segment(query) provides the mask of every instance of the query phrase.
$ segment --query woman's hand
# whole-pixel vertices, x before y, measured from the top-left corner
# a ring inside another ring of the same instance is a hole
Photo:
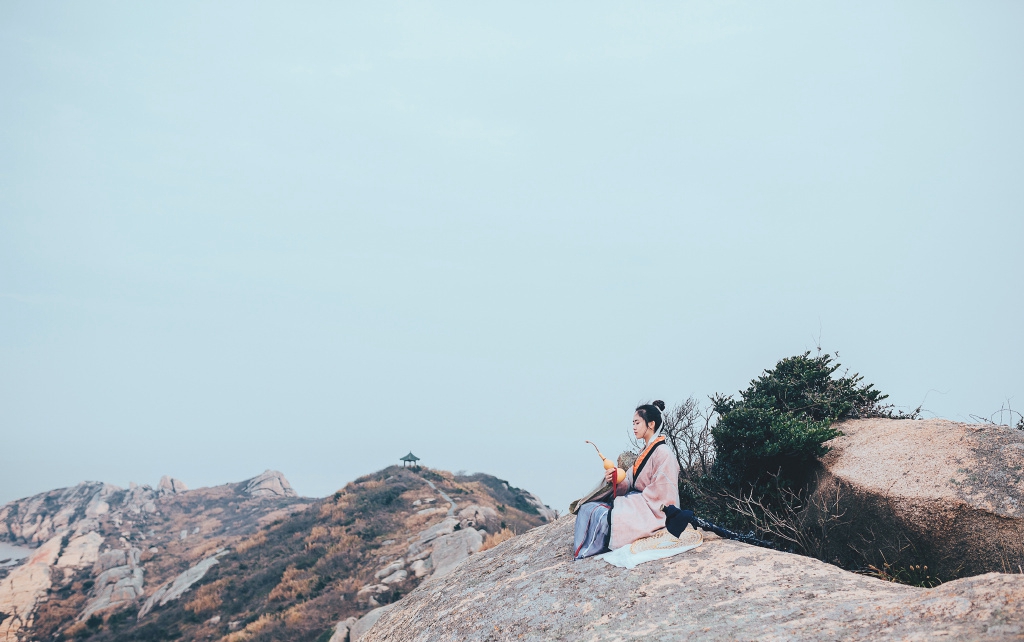
[[[616,468],[611,468],[606,470],[604,478],[607,483],[614,485],[620,480],[615,479],[616,472]]]

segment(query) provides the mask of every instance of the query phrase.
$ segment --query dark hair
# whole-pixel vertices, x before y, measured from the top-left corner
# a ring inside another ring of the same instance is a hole
[[[656,400],[651,403],[638,406],[635,411],[645,423],[655,422],[655,432],[660,430],[663,420],[662,414],[666,407],[665,401],[660,400]]]

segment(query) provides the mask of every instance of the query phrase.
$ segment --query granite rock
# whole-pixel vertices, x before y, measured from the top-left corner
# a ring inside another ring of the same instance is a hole
[[[449,573],[471,555],[480,550],[483,542],[483,537],[481,532],[471,528],[465,528],[437,538],[433,543],[433,548],[430,557],[430,563],[433,570],[432,576],[442,576]]]
[[[924,564],[943,579],[1000,571],[1018,571],[1024,564],[1024,432],[1004,426],[985,424],[969,424],[935,419],[921,420],[860,419],[836,424],[844,435],[827,443],[832,449],[824,458],[824,473],[818,486],[815,505],[842,515],[831,535],[832,549],[822,558],[844,560],[851,567],[888,562],[899,565]]]
[[[137,616],[140,620],[155,607],[165,605],[172,600],[178,599],[194,584],[203,578],[212,566],[218,563],[218,558],[228,553],[227,549],[221,549],[180,574],[172,580],[160,586],[146,601]]]
[[[410,560],[418,558],[423,552],[430,549],[434,540],[440,537],[454,532],[459,525],[459,519],[452,517],[447,517],[444,520],[425,529],[419,533],[416,540],[409,546],[407,557]]]
[[[488,525],[493,528],[500,521],[499,516],[497,511],[490,507],[477,504],[470,504],[459,511],[458,514],[459,523],[462,528],[474,528],[487,530]]]
[[[350,630],[357,620],[355,617],[351,617],[338,622],[335,626],[334,631],[328,642],[350,642]]]
[[[267,470],[265,472],[244,482],[245,486],[244,492],[254,497],[261,498],[270,498],[297,497],[297,493],[292,488],[283,474],[277,471]]]
[[[430,568],[429,561],[425,561],[421,559],[415,561],[411,564],[410,569],[417,578],[421,578],[430,573]]]
[[[394,584],[399,583],[405,580],[408,576],[408,572],[404,569],[400,569],[395,571],[391,574],[381,580],[382,584]]]
[[[13,642],[22,639],[22,631],[31,628],[36,603],[44,599],[52,584],[51,577],[51,567],[56,561],[60,553],[63,537],[58,535],[47,541],[30,555],[24,563],[14,569],[0,581],[0,612],[7,616],[0,620],[0,640]]]
[[[70,539],[56,563],[58,567],[78,568],[93,565],[99,560],[99,548],[103,541],[102,536],[94,531]]]
[[[157,489],[159,494],[163,495],[180,493],[188,490],[187,485],[182,481],[166,475],[164,475],[159,481]]]
[[[128,550],[107,551],[100,555],[94,567],[94,572],[100,569],[90,593],[90,598],[77,619],[83,622],[96,613],[119,610],[136,602],[144,594],[144,570],[140,564],[140,550],[133,547]],[[114,566],[106,566],[114,562],[124,562]]]
[[[108,500],[121,489],[112,485],[95,482],[84,482],[75,486],[51,491],[11,502],[0,507],[0,540],[6,540],[14,544],[38,545],[59,534],[75,531],[83,520],[101,515],[109,510]]]
[[[382,616],[394,608],[395,604],[390,604],[373,609],[357,620],[350,630],[350,642],[357,642],[363,639],[367,633],[379,619]]]
[[[375,573],[375,578],[378,579],[388,576],[399,570],[404,568],[405,564],[403,560],[398,560],[389,564]]]
[[[568,515],[471,557],[447,575],[434,575],[380,616],[362,641],[547,640],[699,639],[704,640],[795,640],[960,639],[1019,640],[1024,629],[1024,575],[994,573],[953,581],[932,589],[922,589],[855,574],[810,558],[718,539],[674,557],[648,562],[628,571],[595,558],[573,562],[571,552],[574,518]]]

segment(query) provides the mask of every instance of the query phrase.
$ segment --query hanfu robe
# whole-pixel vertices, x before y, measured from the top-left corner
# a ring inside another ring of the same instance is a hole
[[[626,479],[617,484],[611,512],[611,533],[608,547],[612,550],[628,545],[641,538],[649,536],[665,528],[665,514],[660,508],[664,505],[679,506],[678,482],[679,474],[679,465],[664,437],[660,436],[648,444],[640,454],[631,468],[626,471]]]

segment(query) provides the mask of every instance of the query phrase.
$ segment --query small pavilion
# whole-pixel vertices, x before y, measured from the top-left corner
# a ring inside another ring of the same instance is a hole
[[[419,458],[417,457],[410,451],[410,453],[400,459],[403,463],[403,467],[406,467],[407,465],[418,466],[415,462],[419,461]]]

